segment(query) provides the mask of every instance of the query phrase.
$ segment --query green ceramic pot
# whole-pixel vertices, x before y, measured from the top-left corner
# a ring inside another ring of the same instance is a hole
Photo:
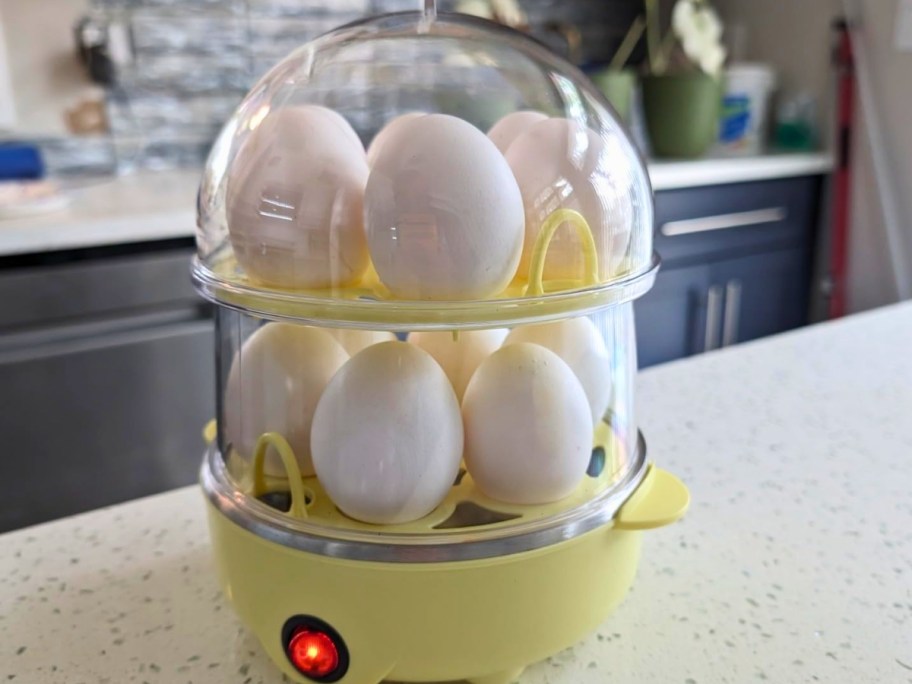
[[[629,122],[636,82],[636,72],[632,69],[620,69],[606,68],[591,74],[591,79],[616,111],[623,121]]]
[[[722,91],[721,81],[703,73],[685,73],[679,74],[646,76],[642,80],[643,106],[648,131],[654,155],[658,157],[683,158],[696,158],[705,154],[717,138],[721,107]]]

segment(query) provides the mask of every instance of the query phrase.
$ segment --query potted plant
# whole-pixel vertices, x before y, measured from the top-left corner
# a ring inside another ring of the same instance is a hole
[[[646,22],[644,18],[638,17],[631,26],[608,66],[590,74],[592,80],[605,96],[624,122],[629,122],[636,84],[636,71],[627,65],[629,58],[645,30]]]
[[[721,71],[727,53],[721,43],[722,24],[708,0],[677,0],[672,12],[671,27],[663,38],[661,34],[658,0],[646,0],[646,35],[648,56],[647,73],[642,79],[643,109],[653,152],[657,157],[695,158],[703,155],[717,138],[721,98]]]

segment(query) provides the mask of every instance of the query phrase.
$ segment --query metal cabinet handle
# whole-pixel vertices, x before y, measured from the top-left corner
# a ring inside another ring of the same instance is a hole
[[[7,348],[0,347],[0,365],[38,360],[72,354],[98,351],[103,349],[199,334],[212,334],[214,327],[212,320],[192,319],[186,321],[147,327],[137,327],[111,331],[105,334],[98,334],[70,337],[67,329],[52,329],[46,332],[40,340],[31,340],[29,345]]]
[[[719,341],[718,337],[721,313],[721,309],[723,302],[723,288],[718,285],[714,285],[709,288],[707,296],[707,310],[704,335],[704,351],[710,351],[719,348]]]
[[[787,211],[783,206],[763,209],[667,222],[662,225],[660,229],[662,235],[669,237],[769,223],[775,223],[783,221],[787,216]]]
[[[738,332],[740,316],[742,285],[738,279],[728,280],[725,289],[725,302],[723,318],[722,347],[729,346],[738,342]]]

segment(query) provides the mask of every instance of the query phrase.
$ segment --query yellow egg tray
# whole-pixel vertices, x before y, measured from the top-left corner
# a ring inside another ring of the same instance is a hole
[[[359,521],[347,516],[335,506],[315,476],[303,477],[291,448],[283,437],[276,433],[266,433],[260,437],[252,459],[243,457],[232,449],[228,455],[227,468],[238,490],[274,510],[279,510],[291,518],[332,528],[364,532],[399,534],[422,534],[459,531],[464,532],[483,527],[487,530],[550,517],[582,505],[622,481],[631,467],[627,450],[607,422],[601,421],[594,430],[593,453],[587,472],[574,492],[556,502],[534,505],[512,504],[492,499],[481,492],[475,485],[470,474],[461,467],[456,481],[445,498],[431,513],[417,520],[401,524],[379,525]],[[270,476],[264,472],[265,455],[271,448],[278,454],[287,473],[286,477]],[[215,427],[212,423],[207,429],[206,438],[211,442],[215,437]],[[285,506],[275,505],[280,500]]]
[[[299,289],[263,288],[241,274],[233,257],[223,258],[213,272],[196,261],[193,274],[203,294],[216,302],[239,310],[258,313],[270,318],[335,322],[343,327],[395,330],[427,328],[482,328],[557,318],[573,314],[582,315],[608,305],[628,301],[646,292],[652,285],[658,266],[657,258],[646,272],[633,273],[631,260],[626,258],[610,281],[600,281],[597,249],[592,232],[585,218],[578,212],[566,208],[556,210],[544,222],[532,250],[528,277],[519,276],[500,293],[487,300],[444,301],[398,300],[384,286],[372,265],[357,285],[327,289]],[[563,224],[574,228],[582,245],[584,273],[582,279],[544,280],[543,275],[548,250],[555,233]]]

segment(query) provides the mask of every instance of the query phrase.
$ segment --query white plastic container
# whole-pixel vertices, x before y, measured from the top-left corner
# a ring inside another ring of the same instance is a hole
[[[724,72],[725,83],[718,145],[720,153],[736,155],[748,155],[762,152],[767,137],[769,102],[770,96],[776,85],[776,75],[769,65],[755,63],[734,64]]]

